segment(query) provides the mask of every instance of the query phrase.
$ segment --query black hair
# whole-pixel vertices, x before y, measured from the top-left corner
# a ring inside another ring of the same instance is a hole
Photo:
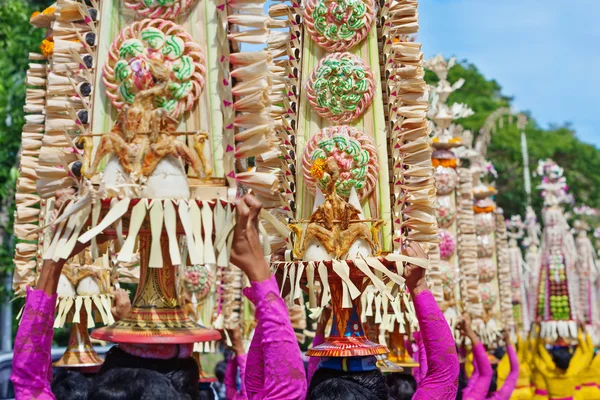
[[[227,361],[222,360],[224,361],[219,361],[216,365],[214,371],[214,373],[218,381],[218,382],[223,383],[225,378],[226,371],[227,365]]]
[[[506,352],[506,348],[504,347],[498,347],[491,353],[499,360],[501,360],[504,356]]]
[[[389,399],[394,400],[411,400],[417,388],[417,383],[415,379],[412,375],[401,373],[391,373],[386,376],[388,389],[389,393]]]
[[[80,372],[78,371],[65,368],[59,368],[51,384],[51,390],[56,398],[62,400],[87,400],[90,383],[89,379]]]
[[[210,388],[201,387],[199,391],[199,400],[220,400],[217,398],[215,398],[215,395],[213,389],[209,387]]]
[[[190,396],[179,392],[173,385],[170,379],[165,375],[158,372],[140,368],[114,368],[96,377],[92,386],[88,399],[91,400],[128,400],[132,399],[147,400],[157,399],[190,400]]]
[[[552,358],[557,368],[563,370],[567,370],[570,364],[571,359],[572,355],[568,347],[555,347],[551,352]]]
[[[313,376],[309,386],[307,400],[319,400],[323,399],[332,400],[388,400],[388,390],[385,376],[378,370],[366,372],[348,372],[323,368],[319,368]]]
[[[192,400],[199,400],[199,388],[198,384],[199,376],[199,368],[197,362],[191,357],[181,359],[177,358],[165,360],[161,359],[143,358],[132,355],[115,346],[106,353],[105,361],[97,375],[102,375],[114,369],[127,368],[141,368],[157,372],[163,374],[171,383],[174,388],[180,393],[189,396],[188,398]]]

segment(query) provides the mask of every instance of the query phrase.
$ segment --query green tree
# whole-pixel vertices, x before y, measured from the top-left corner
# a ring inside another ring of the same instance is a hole
[[[578,203],[585,203],[592,207],[600,207],[600,176],[597,172],[600,165],[600,151],[594,146],[580,141],[568,123],[543,129],[528,112],[524,112],[528,117],[529,121],[525,131],[530,159],[530,169],[534,171],[540,159],[551,158],[564,168],[570,190]],[[521,134],[515,125],[505,124],[496,130],[488,147],[487,158],[493,162],[498,172],[496,183],[499,193],[496,197],[498,205],[503,208],[507,217],[514,214],[525,214],[526,195],[524,189],[523,166],[521,150]],[[448,79],[452,84],[461,78],[465,79],[465,85],[450,96],[448,103],[460,102],[469,105],[475,112],[474,116],[456,121],[477,135],[489,115],[499,108],[511,106],[512,98],[502,94],[502,88],[498,82],[486,79],[476,67],[466,61],[461,61],[449,71]],[[536,187],[540,182],[540,178],[532,177],[532,201],[535,211],[540,215],[542,200]],[[427,70],[426,77],[427,82],[433,85],[437,83],[437,77],[431,72]]]

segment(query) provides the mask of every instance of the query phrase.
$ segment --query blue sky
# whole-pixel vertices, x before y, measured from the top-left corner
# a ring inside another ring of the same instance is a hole
[[[514,105],[517,110],[529,110],[537,121],[544,127],[551,123],[571,122],[579,138],[600,147],[600,42],[600,0],[421,0],[419,5],[420,19],[420,30],[418,39],[423,45],[423,50],[427,59],[439,53],[467,60],[475,64],[486,77],[496,79],[503,88],[504,93],[514,97]]]

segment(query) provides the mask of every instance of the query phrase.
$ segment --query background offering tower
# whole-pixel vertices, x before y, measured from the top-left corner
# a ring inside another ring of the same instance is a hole
[[[569,195],[566,179],[563,175],[563,169],[550,159],[539,161],[536,173],[543,178],[540,187],[544,203],[542,214],[544,225],[542,233],[541,258],[536,316],[542,319],[541,336],[555,339],[559,337],[568,338],[577,338],[577,319],[579,315],[579,281],[576,268],[577,256],[575,242],[564,214],[562,205],[571,202],[573,198]]]
[[[478,309],[476,251],[472,206],[471,179],[467,171],[459,171],[460,161],[454,149],[462,145],[462,135],[470,136],[470,132],[464,132],[462,126],[454,123],[455,120],[473,115],[473,111],[463,104],[455,103],[451,106],[446,105],[449,96],[464,84],[463,78],[452,85],[447,80],[448,71],[456,64],[454,57],[447,61],[440,55],[427,61],[426,67],[434,72],[439,79],[438,85],[430,88],[430,107],[428,116],[432,124],[432,145],[434,149],[432,156],[432,163],[435,169],[436,187],[437,191],[436,206],[437,221],[439,229],[439,246],[428,253],[434,270],[440,273],[443,290],[443,300],[441,306],[452,328],[456,325],[459,315],[465,310],[474,317],[481,315]],[[468,191],[461,190],[468,185]]]

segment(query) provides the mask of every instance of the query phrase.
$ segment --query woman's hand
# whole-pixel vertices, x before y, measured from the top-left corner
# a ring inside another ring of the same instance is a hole
[[[460,324],[460,328],[462,335],[469,338],[473,344],[473,345],[477,343],[479,339],[475,332],[473,331],[471,323],[471,319],[469,315],[465,313],[462,317]]]
[[[113,289],[111,292],[115,297],[113,306],[111,311],[115,320],[120,320],[128,316],[131,310],[131,304],[128,292],[125,290],[120,288],[118,289]]]
[[[234,230],[233,242],[230,259],[231,263],[235,265],[243,271],[252,282],[261,282],[267,280],[271,277],[271,272],[268,264],[265,259],[260,242],[258,225],[259,223],[259,214],[262,208],[262,204],[253,196],[247,194],[236,201],[236,224]]]
[[[403,276],[406,281],[406,285],[413,296],[415,296],[428,289],[428,288],[425,276],[425,269],[415,265],[407,263],[404,268],[404,272]],[[411,242],[403,253],[407,256],[415,258],[420,258],[427,259],[427,256],[419,244],[415,242]]]
[[[241,332],[239,327],[234,329],[227,329],[227,333],[232,343],[231,348],[237,356],[243,355],[246,353],[244,347]]]

